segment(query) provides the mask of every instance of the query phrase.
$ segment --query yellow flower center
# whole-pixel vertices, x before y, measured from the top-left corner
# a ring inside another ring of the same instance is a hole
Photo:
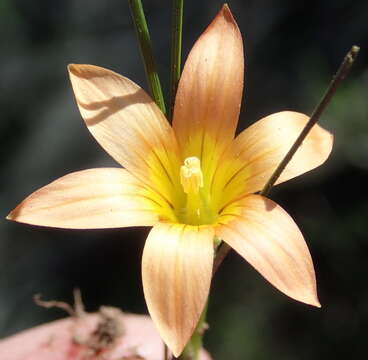
[[[189,157],[184,160],[184,164],[180,169],[180,180],[183,190],[186,195],[186,205],[181,215],[181,221],[188,224],[195,225],[209,224],[213,222],[214,219],[209,202],[209,196],[208,191],[205,191],[204,184],[203,173],[202,173],[200,160],[196,157]]]

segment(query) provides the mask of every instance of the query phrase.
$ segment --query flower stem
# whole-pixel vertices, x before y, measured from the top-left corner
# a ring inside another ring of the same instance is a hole
[[[163,342],[164,350],[164,356],[163,360],[169,360],[169,350],[166,344],[164,343]]]
[[[267,196],[275,183],[301,144],[312,128],[318,121],[323,112],[330,102],[338,87],[348,74],[359,52],[360,48],[354,45],[346,55],[334,77],[332,79],[326,91],[321,100],[314,110],[309,120],[288,152],[273,173],[260,193],[263,196]],[[215,273],[225,257],[231,249],[226,243],[222,243],[218,250],[214,261],[213,274]]]
[[[260,193],[260,195],[266,196],[268,194],[272,187],[280,176],[282,172],[290,161],[312,128],[318,121],[323,112],[327,107],[341,82],[346,78],[359,52],[360,48],[354,45],[345,57],[334,77],[332,79],[324,95],[319,103],[314,110],[309,120],[296,140],[288,152],[278,166]]]
[[[187,344],[184,349],[183,353],[179,356],[178,360],[198,360],[200,351],[202,347],[202,340],[204,332],[207,327],[206,319],[208,304],[207,302],[203,311],[200,318],[196,328],[192,336]]]
[[[173,114],[175,99],[177,88],[181,73],[181,64],[182,42],[182,34],[183,16],[184,0],[174,0],[172,19],[172,33],[171,56],[171,67],[170,90],[170,114],[169,118],[171,118]]]
[[[166,109],[164,99],[160,82],[153,56],[153,51],[147,24],[145,17],[141,0],[128,0],[132,17],[134,24],[140,48],[141,53],[143,60],[147,79],[150,90],[154,100],[158,106],[165,115]]]

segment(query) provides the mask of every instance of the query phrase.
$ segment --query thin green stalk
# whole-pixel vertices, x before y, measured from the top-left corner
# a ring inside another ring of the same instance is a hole
[[[166,114],[166,109],[164,99],[160,82],[153,56],[153,51],[147,24],[145,17],[141,0],[128,0],[129,2],[131,13],[140,47],[141,54],[143,59],[146,75],[149,87],[154,100],[164,114]]]
[[[191,338],[185,347],[183,353],[176,359],[181,360],[198,360],[200,351],[202,347],[202,341],[203,335],[207,327],[206,319],[208,304],[207,302],[203,311],[200,318],[196,328]]]
[[[171,118],[173,114],[176,93],[181,73],[182,42],[183,11],[184,5],[184,0],[174,0],[172,18],[172,33],[171,56],[171,67],[170,90],[170,114],[169,118]]]
[[[264,196],[268,195],[272,187],[280,176],[281,174],[312,128],[318,121],[323,112],[330,102],[338,87],[348,74],[359,52],[360,48],[357,46],[352,46],[351,50],[348,52],[335,75],[332,79],[324,95],[312,114],[309,120],[300,134],[288,152],[273,173],[260,193],[260,195]],[[225,257],[231,249],[225,242],[220,247],[216,255],[214,262],[213,273],[215,273]]]

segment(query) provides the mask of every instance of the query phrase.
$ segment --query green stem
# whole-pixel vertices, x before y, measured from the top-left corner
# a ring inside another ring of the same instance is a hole
[[[174,0],[172,19],[172,33],[171,56],[171,67],[170,90],[170,118],[172,118],[175,101],[176,92],[181,73],[182,42],[183,11],[184,5],[184,0]]]
[[[184,349],[183,353],[179,356],[178,360],[198,360],[200,351],[202,347],[202,341],[203,335],[207,327],[206,319],[208,304],[207,302],[203,311],[200,318],[196,328],[191,338]]]
[[[357,46],[352,46],[351,50],[348,52],[335,75],[332,79],[324,95],[312,114],[309,120],[296,140],[288,152],[273,173],[260,193],[263,196],[267,196],[273,186],[304,140],[312,128],[318,121],[323,112],[330,102],[338,87],[348,74],[359,52],[360,48]],[[214,261],[213,274],[215,273],[225,257],[231,249],[226,243],[222,243],[218,250]]]
[[[153,56],[153,51],[147,24],[145,17],[141,0],[128,0],[138,40],[140,47],[141,54],[143,59],[146,75],[149,87],[154,100],[158,106],[165,115],[166,109],[163,95],[159,78]]]

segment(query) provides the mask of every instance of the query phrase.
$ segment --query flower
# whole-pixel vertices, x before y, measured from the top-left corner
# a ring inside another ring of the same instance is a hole
[[[255,193],[261,190],[308,120],[307,116],[298,112],[284,111],[270,115],[260,120],[234,138],[242,98],[244,65],[243,44],[239,29],[227,5],[225,5],[195,44],[186,61],[177,91],[172,127],[151,98],[137,85],[128,79],[107,69],[90,65],[69,65],[69,73],[79,110],[89,130],[100,144],[123,168],[104,168],[81,171],[64,176],[30,195],[9,214],[8,219],[31,224],[80,229],[137,226],[153,226],[146,241],[142,261],[142,276],[145,297],[150,314],[165,342],[176,356],[180,354],[194,330],[207,299],[211,282],[214,252],[214,240],[216,236],[232,247],[273,285],[288,296],[311,305],[319,306],[313,264],[309,251],[301,233],[291,217],[276,203]],[[316,124],[278,180],[282,182],[315,168],[325,161],[332,149],[332,136]]]

